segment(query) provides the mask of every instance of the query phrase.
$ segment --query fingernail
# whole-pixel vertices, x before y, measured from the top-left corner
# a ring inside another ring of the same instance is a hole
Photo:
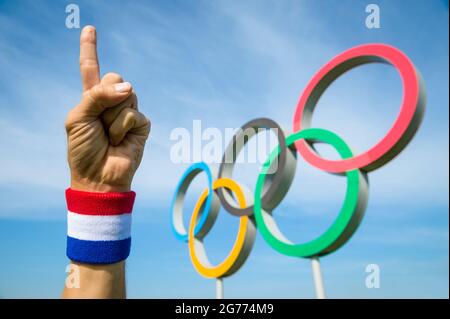
[[[114,85],[115,91],[121,93],[127,92],[130,91],[131,87],[131,84],[128,82],[122,82],[124,83],[119,83]]]
[[[96,30],[94,26],[90,25],[85,25],[87,26],[83,27],[83,31],[94,31]]]
[[[95,42],[96,40],[96,29],[92,26],[86,26],[82,29],[81,36],[81,41],[90,42]]]

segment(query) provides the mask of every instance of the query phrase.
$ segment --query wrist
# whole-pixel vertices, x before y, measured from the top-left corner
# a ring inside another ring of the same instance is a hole
[[[77,289],[70,289],[66,284],[62,297],[65,298],[95,298],[120,298],[122,299],[126,297],[125,290],[125,261],[118,262],[113,264],[97,265],[80,263],[71,261],[73,266],[77,267],[79,274],[79,284]]]
[[[131,183],[125,182],[127,183],[117,183],[113,184],[107,183],[101,183],[88,181],[84,181],[79,179],[72,178],[70,188],[74,190],[89,192],[100,192],[104,193],[109,192],[131,192]]]

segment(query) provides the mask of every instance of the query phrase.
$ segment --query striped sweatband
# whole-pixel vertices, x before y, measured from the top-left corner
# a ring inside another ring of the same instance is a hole
[[[67,256],[73,261],[91,264],[109,264],[118,262],[124,260],[129,256],[131,241],[131,215],[135,197],[135,192],[112,192],[106,193],[86,192],[69,189],[66,190],[66,197],[68,213]]]

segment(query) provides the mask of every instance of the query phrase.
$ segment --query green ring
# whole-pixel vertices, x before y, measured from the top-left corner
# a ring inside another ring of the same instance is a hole
[[[367,177],[364,172],[358,169],[352,170],[345,173],[347,180],[347,189],[344,202],[338,216],[330,227],[320,236],[308,242],[300,244],[291,243],[288,239],[283,236],[272,216],[271,212],[264,211],[261,206],[261,196],[266,175],[270,166],[280,152],[279,146],[271,152],[267,160],[264,164],[261,172],[257,180],[255,193],[254,210],[255,217],[258,229],[267,243],[278,252],[286,255],[298,257],[309,257],[322,256],[330,253],[341,247],[351,236],[356,230],[364,214],[367,202],[368,188]],[[353,156],[352,152],[347,144],[337,135],[324,129],[313,128],[311,129],[306,129],[290,135],[286,139],[286,147],[290,146],[296,141],[302,139],[307,139],[311,141],[319,141],[332,145],[343,159],[349,158]]]

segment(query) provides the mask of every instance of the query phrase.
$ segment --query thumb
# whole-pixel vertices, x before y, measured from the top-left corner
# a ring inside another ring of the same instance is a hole
[[[115,106],[122,102],[129,97],[132,92],[132,85],[128,82],[123,82],[121,83],[112,84],[108,85],[104,84],[99,84],[94,86],[83,94],[83,98],[81,102],[77,107],[79,111],[85,114],[96,117],[100,115],[105,109]]]

